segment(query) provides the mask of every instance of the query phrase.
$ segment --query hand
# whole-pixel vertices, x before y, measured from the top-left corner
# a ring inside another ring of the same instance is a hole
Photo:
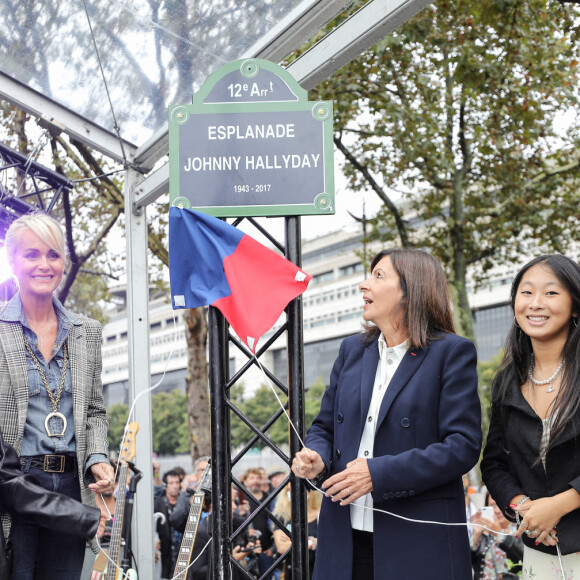
[[[322,488],[326,491],[326,496],[331,497],[333,502],[340,501],[340,505],[344,506],[369,493],[373,490],[372,480],[369,472],[367,459],[362,458],[357,458],[347,464],[347,468],[343,471],[334,475],[328,479],[322,484]]]
[[[104,506],[100,506],[101,511],[98,528],[97,527],[96,538],[100,538],[104,535],[106,523],[109,519],[109,515]]]
[[[113,467],[110,464],[101,462],[101,463],[92,464],[91,469],[92,474],[96,481],[88,486],[94,494],[99,494],[108,491],[112,491],[114,487],[114,479],[115,475]]]
[[[292,471],[297,477],[305,479],[314,479],[324,470],[325,466],[319,454],[315,451],[305,447],[295,455],[292,464]]]
[[[515,535],[519,536],[525,532],[531,538],[535,540],[536,544],[540,543],[553,546],[558,542],[557,538],[556,525],[560,521],[561,517],[555,508],[553,498],[541,498],[534,500],[529,500],[520,505],[515,507],[514,510],[520,513],[521,523]]]
[[[233,556],[235,560],[239,562],[245,559],[246,555],[246,553],[245,552],[241,552],[241,546],[236,544],[233,548],[232,552],[232,556]]]
[[[498,527],[494,521],[488,519],[481,516],[481,511],[479,510],[471,517],[470,522],[473,524],[477,524],[473,528],[473,544],[477,545],[481,537],[485,530],[482,526],[489,529],[494,530]]]

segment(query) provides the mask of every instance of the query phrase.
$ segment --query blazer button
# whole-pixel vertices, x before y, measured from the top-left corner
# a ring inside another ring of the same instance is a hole
[[[400,423],[402,427],[407,428],[409,427],[411,423],[409,418],[405,417],[401,419]]]
[[[394,492],[390,491],[392,492],[389,492],[389,499],[393,499],[395,496]]]
[[[415,491],[413,490],[409,490],[409,496],[413,496],[415,495]]]
[[[401,498],[401,492],[397,491],[395,494],[396,499],[397,498]]]
[[[344,419],[344,415],[342,413],[338,413],[337,417],[337,421],[340,423],[342,423]]]
[[[335,454],[336,458],[339,459],[340,459],[341,455],[341,453],[340,449],[336,449]]]
[[[408,494],[409,493],[405,490],[401,492],[401,496],[404,498],[406,498]]]
[[[389,497],[387,493],[386,492],[383,496],[383,499],[387,500]]]

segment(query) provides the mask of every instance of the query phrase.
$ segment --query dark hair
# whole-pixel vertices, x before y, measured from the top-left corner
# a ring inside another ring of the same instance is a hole
[[[391,248],[379,252],[373,259],[371,265],[371,272],[382,259],[388,256],[398,277],[403,297],[400,304],[401,319],[400,324],[408,336],[410,348],[424,348],[430,340],[434,340],[442,333],[455,333],[448,284],[442,265],[437,259],[424,251],[413,248]],[[364,330],[370,339],[374,339],[381,331],[375,326],[365,326]]]
[[[567,423],[575,417],[580,407],[580,330],[571,320],[569,333],[562,351],[564,365],[560,390],[554,401],[551,413],[555,418],[550,433],[550,448]],[[524,384],[528,379],[528,372],[532,359],[533,351],[530,338],[514,322],[506,338],[504,354],[493,383],[494,401],[501,403],[511,383],[517,381],[519,386]],[[572,302],[572,313],[580,314],[580,267],[574,260],[559,254],[539,256],[524,265],[513,280],[510,295],[510,303],[513,311],[519,286],[524,275],[531,268],[539,264],[543,264],[552,271],[571,296]]]
[[[174,469],[171,469],[164,473],[163,477],[162,479],[163,483],[167,485],[167,478],[170,477],[175,477],[179,478],[180,483],[181,481],[181,476],[179,472]]]
[[[186,473],[183,467],[179,466],[176,466],[172,468],[172,471],[176,472],[180,479],[180,482],[183,481],[183,480],[186,475]]]

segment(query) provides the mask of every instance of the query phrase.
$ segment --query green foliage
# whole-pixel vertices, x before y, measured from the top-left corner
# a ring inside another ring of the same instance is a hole
[[[160,455],[175,455],[189,452],[189,438],[187,416],[186,394],[176,389],[170,392],[158,393],[152,397],[152,418],[153,450]]]
[[[187,412],[186,395],[177,389],[170,392],[159,393],[152,396],[152,426],[153,448],[155,452],[161,455],[173,455],[189,453],[189,435],[187,425]],[[127,420],[129,408],[126,404],[118,403],[111,406],[107,411],[109,422],[109,429],[108,436],[110,451],[118,453]]]
[[[428,248],[446,265],[460,312],[460,331],[473,336],[465,286],[468,269],[478,283],[485,279],[493,265],[517,261],[522,255],[549,250],[563,252],[578,238],[579,133],[578,121],[572,121],[558,133],[553,121],[570,110],[580,119],[577,77],[580,47],[578,40],[579,7],[550,0],[445,0],[429,6],[318,87],[309,97],[335,100],[335,141],[345,156],[344,170],[353,191],[375,190],[386,205],[373,222],[372,238],[391,244],[394,232],[401,242]],[[402,195],[402,203],[392,206],[393,190]]]
[[[108,408],[107,413],[109,423],[108,438],[110,452],[116,457],[118,456],[129,411],[128,405],[122,403],[118,403]]]
[[[265,385],[260,386],[251,398],[245,400],[243,396],[243,387],[238,385],[232,388],[230,399],[236,406],[260,430],[281,407],[269,386]],[[320,378],[305,393],[305,424],[308,428],[320,409],[320,402],[325,389],[324,384]],[[254,435],[254,431],[243,422],[235,413],[231,413],[231,437],[232,447],[244,446]],[[277,445],[289,444],[289,424],[286,415],[282,414],[270,427],[267,432],[267,436]],[[253,447],[260,448],[264,447],[264,443],[259,439]],[[282,404],[286,403],[287,398],[279,393],[278,395]]]
[[[480,399],[482,411],[482,430],[484,437],[484,441],[488,431],[491,415],[492,385],[493,379],[500,364],[503,354],[502,350],[491,361],[483,361],[478,364],[478,391]]]

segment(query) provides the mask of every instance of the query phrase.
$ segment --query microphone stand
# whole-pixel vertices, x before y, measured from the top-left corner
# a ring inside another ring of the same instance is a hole
[[[131,542],[131,528],[132,514],[134,502],[134,497],[137,485],[143,476],[142,472],[135,467],[134,463],[127,461],[128,464],[134,474],[130,481],[127,499],[126,500],[122,534],[125,541],[125,548],[120,565],[123,571],[125,572],[130,568],[132,555]]]

